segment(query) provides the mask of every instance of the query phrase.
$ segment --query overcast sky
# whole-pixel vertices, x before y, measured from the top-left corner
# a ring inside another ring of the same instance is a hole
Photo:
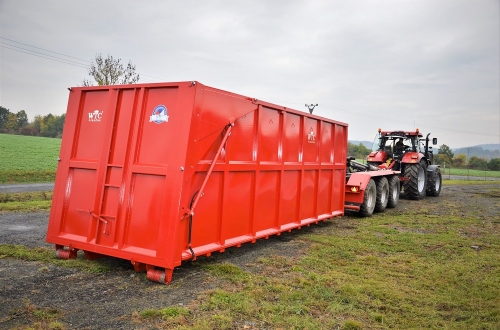
[[[452,148],[500,142],[500,0],[440,1],[313,1],[276,0],[232,1],[34,1],[0,0],[0,105],[14,112],[25,110],[31,121],[35,115],[62,114],[67,110],[68,87],[80,85],[89,76],[85,67],[97,53],[132,61],[141,75],[140,82],[181,81],[197,80],[203,84],[307,112],[306,103],[319,103],[314,114],[349,123],[349,140],[372,140],[378,128],[412,130],[416,127]]]

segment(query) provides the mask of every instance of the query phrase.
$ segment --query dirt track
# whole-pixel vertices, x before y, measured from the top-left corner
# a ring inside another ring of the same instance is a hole
[[[59,267],[39,262],[30,262],[0,257],[0,329],[24,328],[38,321],[30,311],[36,309],[61,313],[57,320],[63,323],[66,329],[146,329],[151,328],[146,324],[138,323],[133,316],[134,311],[139,311],[177,305],[187,306],[202,293],[219,285],[218,281],[195,264],[187,263],[175,269],[172,283],[166,286],[148,281],[143,273],[135,273],[129,261],[107,258],[92,261],[112,266],[112,271],[101,274],[91,274],[84,271]],[[487,185],[467,186],[445,186],[439,198],[428,198],[424,201],[413,201],[401,200],[397,207],[386,212],[404,213],[412,209],[425,207],[431,212],[438,215],[457,214],[473,214],[487,221],[500,221],[500,196],[483,193],[491,189],[500,189],[500,183]],[[356,226],[357,217],[347,216],[280,236],[230,249],[222,254],[215,254],[210,258],[216,262],[227,261],[246,269],[260,257],[273,255],[286,256],[296,256],[306,252],[308,245],[301,237],[303,233],[312,232],[331,231],[338,227]],[[48,217],[48,213],[0,213],[0,244],[19,244],[30,248],[41,247],[53,247],[45,242],[45,234]],[[259,271],[253,268],[254,273]]]

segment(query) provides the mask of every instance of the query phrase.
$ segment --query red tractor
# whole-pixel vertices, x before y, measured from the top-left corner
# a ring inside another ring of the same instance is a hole
[[[425,195],[430,196],[439,196],[442,184],[442,176],[438,165],[433,165],[433,155],[432,146],[429,146],[429,137],[430,133],[424,138],[417,128],[416,131],[382,131],[380,128],[374,141],[372,151],[367,158],[368,165],[381,169],[387,168],[396,171],[400,171],[401,191],[402,196],[411,199],[417,200],[422,199]],[[432,145],[437,145],[437,138],[432,138]]]

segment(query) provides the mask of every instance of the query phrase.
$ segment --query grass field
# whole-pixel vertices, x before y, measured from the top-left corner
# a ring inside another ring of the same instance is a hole
[[[500,178],[500,171],[491,171],[481,170],[469,169],[471,170],[459,168],[443,168],[445,169],[441,169],[443,175],[457,175],[464,176],[485,177],[491,177]]]
[[[489,177],[500,178],[500,171],[479,170],[462,168],[441,168],[442,175],[457,175],[461,176],[484,177]],[[355,160],[361,163],[366,164],[366,160],[364,159],[357,159]]]
[[[48,182],[54,181],[61,141],[61,139],[54,138],[36,137],[5,134],[0,134],[0,183]]]

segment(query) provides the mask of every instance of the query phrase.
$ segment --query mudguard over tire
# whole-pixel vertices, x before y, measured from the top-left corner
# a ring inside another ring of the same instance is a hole
[[[431,171],[429,167],[428,174],[428,183],[426,193],[427,196],[431,196],[435,197],[439,196],[441,190],[442,182],[442,176],[441,172],[439,168],[436,168]]]
[[[404,180],[403,185],[404,197],[415,200],[419,200],[425,197],[426,193],[427,183],[427,170],[426,166],[424,162],[420,162],[415,164],[406,164],[403,173]]]
[[[388,201],[389,195],[389,185],[388,181],[386,177],[381,177],[377,180],[376,185],[376,198],[375,211],[378,212],[382,212],[386,209]]]
[[[387,207],[390,208],[394,208],[397,204],[399,200],[400,192],[400,180],[398,176],[396,175],[392,175],[394,176],[389,177],[388,181],[389,185],[389,193]]]
[[[363,203],[360,207],[360,209],[358,213],[360,216],[367,217],[372,215],[375,209],[377,194],[376,185],[373,179],[370,179],[368,184],[365,190],[364,195]]]

